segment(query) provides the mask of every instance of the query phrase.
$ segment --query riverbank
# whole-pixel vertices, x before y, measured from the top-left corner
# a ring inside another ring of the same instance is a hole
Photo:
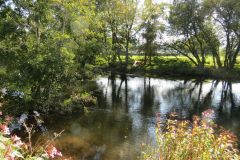
[[[218,69],[214,68],[213,62],[211,61],[211,57],[208,57],[207,60],[205,68],[196,68],[186,57],[180,56],[177,57],[173,56],[157,56],[153,58],[152,63],[151,65],[143,65],[143,63],[142,56],[132,56],[131,58],[127,69],[129,74],[141,75],[141,76],[145,75],[146,76],[161,77],[168,76],[178,78],[184,77],[185,78],[196,78],[194,77],[206,79],[211,78],[209,79],[229,80],[233,81],[240,80],[240,67],[238,62],[236,66],[235,69],[231,70],[231,71],[223,69]],[[98,59],[97,62],[96,73],[99,72],[110,72],[121,73],[121,70],[120,63],[114,67],[108,67],[108,66],[107,62],[102,59]],[[134,66],[134,62],[140,62],[140,63],[136,65],[136,63]]]

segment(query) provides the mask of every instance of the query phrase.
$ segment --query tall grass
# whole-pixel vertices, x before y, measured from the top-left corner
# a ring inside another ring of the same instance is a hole
[[[214,114],[213,110],[208,110],[202,113],[202,117],[194,116],[193,122],[182,120],[177,120],[173,118],[168,119],[165,125],[163,127],[162,123],[158,120],[156,132],[157,136],[157,147],[154,148],[149,146],[145,147],[145,150],[143,150],[141,158],[147,160],[239,160],[240,156],[239,151],[237,145],[237,137],[231,132],[218,127],[214,124],[212,118]],[[160,119],[159,117],[156,118]]]

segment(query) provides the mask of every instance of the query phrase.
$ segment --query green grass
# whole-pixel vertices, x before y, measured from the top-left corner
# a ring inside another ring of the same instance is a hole
[[[156,56],[154,57],[153,58],[153,59],[155,58],[159,59],[163,59],[167,61],[169,61],[173,60],[173,61],[177,60],[181,62],[187,62],[192,65],[193,68],[194,66],[194,65],[187,57],[183,56]],[[213,67],[214,65],[213,61],[212,56],[206,56],[206,67]],[[137,61],[142,60],[142,61],[144,60],[144,56],[137,56],[133,55],[135,56],[131,56],[131,59],[134,61],[139,60]],[[235,68],[239,68],[240,70],[240,56],[238,57],[237,58],[237,62]],[[223,63],[224,58],[223,54],[220,58],[222,63]],[[153,66],[154,65],[157,65],[154,62],[153,60]],[[124,60],[124,55],[123,58]]]
[[[152,64],[133,66],[135,60],[136,61],[144,61],[144,56],[133,55],[135,56],[130,56],[128,69],[129,73],[133,73],[153,75],[158,75],[162,76],[165,75],[174,76],[178,76],[203,77],[207,78],[226,79],[240,79],[240,57],[237,58],[237,63],[233,71],[227,71],[223,69],[216,69],[214,68],[214,64],[211,56],[207,56],[206,59],[205,69],[198,69],[187,57],[183,56],[156,56],[152,57]],[[102,57],[98,57],[96,60],[96,67],[100,67],[104,66],[105,68],[109,67],[106,59]],[[124,62],[125,60],[125,56],[121,56],[122,61]],[[223,61],[224,57],[222,56],[221,55],[221,60],[223,64]],[[115,69],[120,71],[118,72],[121,72],[120,67],[119,67]],[[111,69],[113,68],[111,65]]]

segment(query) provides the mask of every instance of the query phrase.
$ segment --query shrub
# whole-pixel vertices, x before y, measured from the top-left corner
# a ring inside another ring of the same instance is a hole
[[[143,153],[142,151],[142,159],[146,159],[151,160],[155,159],[158,160],[210,160],[215,159],[232,160],[236,160],[240,159],[239,151],[237,147],[237,139],[235,135],[230,132],[216,126],[213,122],[212,118],[214,114],[213,110],[208,110],[202,113],[202,117],[194,116],[193,122],[188,121],[184,120],[168,119],[165,125],[164,125],[158,120],[156,132],[157,136],[157,148],[147,146]],[[156,118],[160,119],[159,117]]]

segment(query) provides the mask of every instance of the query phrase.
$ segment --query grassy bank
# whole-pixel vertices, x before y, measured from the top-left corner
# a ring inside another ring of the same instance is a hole
[[[206,58],[206,65],[204,69],[200,69],[195,67],[186,57],[182,56],[157,56],[153,57],[151,65],[142,65],[144,64],[133,65],[135,61],[139,61],[143,62],[143,56],[131,56],[128,68],[128,72],[131,74],[149,75],[154,76],[166,76],[183,77],[181,76],[188,77],[210,78],[217,79],[237,80],[240,79],[240,59],[239,57],[237,62],[238,62],[233,70],[229,71],[222,69],[215,69],[214,66],[212,59],[210,56]],[[98,67],[104,69],[102,70],[108,71],[113,70],[113,67],[109,68],[108,65],[107,61],[100,57],[98,57],[96,61],[96,63]],[[115,67],[115,71],[117,72],[121,72],[121,68],[117,64]],[[124,57],[122,57],[122,61],[124,61]]]

